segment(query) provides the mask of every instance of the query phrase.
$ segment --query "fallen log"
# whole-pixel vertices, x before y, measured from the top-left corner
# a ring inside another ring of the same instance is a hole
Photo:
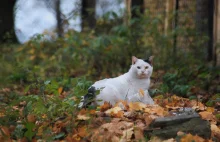
[[[208,121],[201,119],[199,114],[195,112],[185,113],[186,112],[177,114],[175,116],[163,117],[158,118],[153,122],[151,124],[148,128],[144,130],[144,135],[148,137],[155,136],[157,136],[163,139],[175,138],[177,136],[177,132],[181,131],[185,133],[191,133],[191,134],[200,136],[206,139],[208,139],[211,137],[211,133],[210,124]]]
[[[151,123],[150,127],[164,127],[172,125],[175,125],[188,121],[193,118],[200,118],[199,114],[195,113],[196,114],[186,115],[181,115],[166,117],[162,117],[158,118],[153,122]]]

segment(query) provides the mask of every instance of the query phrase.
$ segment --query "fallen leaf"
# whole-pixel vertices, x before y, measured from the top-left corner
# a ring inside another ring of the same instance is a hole
[[[139,111],[144,111],[144,110],[146,106],[144,103],[138,102],[130,102],[129,105],[129,110],[132,111],[132,110]]]
[[[82,115],[78,114],[77,116],[77,120],[86,120],[90,119],[90,117],[85,115]]]
[[[61,94],[63,90],[63,87],[59,87],[58,89],[58,93]]]
[[[218,128],[215,124],[211,124],[211,127],[212,135],[218,138],[220,138],[220,128]]]
[[[139,93],[141,97],[144,97],[145,94],[143,89],[139,89]]]
[[[128,104],[127,101],[120,101],[116,103],[114,107],[119,107],[123,110],[128,110],[129,106],[128,108]]]
[[[202,119],[208,120],[213,122],[216,123],[216,119],[214,115],[210,112],[206,111],[202,111],[204,112],[199,112],[200,115]]]
[[[105,101],[103,105],[100,106],[100,111],[103,112],[111,108],[112,107],[111,104]]]
[[[28,114],[27,118],[28,122],[30,122],[35,123],[36,121],[36,116],[32,114]]]
[[[135,127],[134,130],[134,139],[139,142],[144,142],[145,141],[144,136],[143,130],[138,127]]]
[[[158,115],[159,116],[164,116],[168,114],[169,113],[165,111],[164,108],[161,107],[157,105],[152,105],[154,106],[147,106],[145,109],[145,113],[154,114]]]
[[[154,120],[157,118],[158,118],[158,116],[152,115],[148,115],[144,117],[145,122],[146,126],[149,126],[153,121]]]
[[[131,128],[129,129],[128,129],[124,131],[123,130],[123,134],[120,140],[120,142],[132,141],[131,140],[133,133],[134,135],[134,130],[135,129]]]
[[[181,131],[178,131],[177,134],[177,136],[181,136],[185,135],[185,133]]]
[[[190,100],[190,102],[186,105],[189,107],[191,107],[196,110],[203,110],[201,111],[206,110],[206,106],[200,102],[196,100]]]
[[[213,107],[208,107],[207,106],[206,111],[213,113],[215,111]]]
[[[115,107],[110,109],[106,111],[105,110],[105,114],[109,116],[120,117],[124,116],[123,115],[122,109],[119,107]]]
[[[9,127],[4,126],[2,126],[0,127],[2,132],[3,132],[3,136],[4,134],[5,136],[10,137],[10,132],[8,128]],[[1,134],[1,133],[0,132],[0,134]]]
[[[78,134],[80,137],[84,137],[88,134],[86,126],[84,126],[79,128],[78,129]]]
[[[92,136],[91,139],[91,141],[103,142],[104,141],[119,141],[122,137],[123,135],[125,139],[129,137],[125,137],[124,135],[127,131],[127,134],[130,133],[129,129],[131,128],[133,129],[134,124],[130,122],[123,121],[117,122],[119,121],[115,121],[113,124],[113,122],[109,123],[106,123],[102,125],[96,130],[95,131]]]
[[[169,138],[171,139],[164,140],[161,142],[175,142],[177,141],[173,138]]]
[[[164,116],[164,109],[162,107],[158,106],[159,107],[154,107],[151,109],[152,113],[150,114],[157,114],[159,116]]]
[[[191,141],[200,142],[205,142],[205,139],[202,138],[196,135],[197,136],[193,136],[192,134],[188,134],[184,136],[180,139],[180,142],[193,142]]]

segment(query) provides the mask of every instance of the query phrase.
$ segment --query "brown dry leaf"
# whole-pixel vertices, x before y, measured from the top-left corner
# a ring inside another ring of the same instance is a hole
[[[207,106],[206,111],[213,113],[215,110],[213,107],[208,107]]]
[[[43,127],[45,126],[40,126],[38,129],[36,136],[37,135],[38,136],[42,136],[43,132]]]
[[[155,115],[148,115],[145,117],[144,118],[146,126],[149,126],[152,122],[154,120],[159,117]]]
[[[0,133],[2,130],[3,134],[4,135],[8,137],[10,137],[10,133],[9,128],[5,126],[1,126],[0,129],[1,129]],[[0,134],[1,136],[1,132]]]
[[[45,115],[44,113],[41,117],[44,119],[48,118],[47,117],[46,113]]]
[[[84,114],[85,115],[78,114],[77,116],[77,120],[86,120],[90,119],[90,117]]]
[[[95,131],[92,136],[91,139],[91,141],[103,142],[104,141],[116,141],[116,142],[120,140],[120,139],[123,135],[123,132],[129,130],[127,129],[133,128],[133,123],[124,121],[120,121],[120,122],[115,121],[115,123],[111,122],[113,123],[106,123],[101,126],[96,130]]]
[[[100,111],[103,112],[111,108],[112,107],[111,104],[105,101],[103,105],[100,106]]]
[[[134,128],[134,136],[136,141],[141,142],[145,142],[143,130],[138,127]]]
[[[184,136],[183,136],[180,141],[181,142],[189,142],[193,141],[198,142],[205,142],[205,139],[202,138],[196,135],[197,136],[193,136],[192,134],[188,134]]]
[[[169,138],[171,139],[164,140],[161,142],[175,142],[177,141],[173,138]]]
[[[64,127],[64,123],[62,121],[58,121],[56,122],[55,123],[55,124],[52,129],[53,132],[56,133],[60,133],[62,128]]]
[[[65,138],[66,141],[68,142],[72,142],[72,138],[70,134],[68,134]]]
[[[36,116],[33,114],[28,114],[27,118],[28,122],[30,122],[35,123],[36,121]]]
[[[58,93],[61,94],[63,90],[63,87],[59,87],[58,89]]]
[[[152,105],[154,106],[147,106],[147,108],[145,108],[145,112],[151,114],[155,114],[159,116],[164,116],[168,114],[168,112],[164,110],[165,109],[157,105]]]
[[[203,119],[211,121],[215,123],[216,123],[216,119],[214,115],[210,112],[206,111],[202,111],[204,112],[199,112],[199,113],[202,118]]]
[[[94,109],[90,110],[89,109],[89,114],[93,115],[96,114],[96,110],[92,110]]]
[[[125,117],[130,118],[136,118],[138,114],[137,113],[136,111],[127,111],[129,112],[125,112],[124,115]]]
[[[185,135],[185,133],[181,131],[178,131],[177,134],[177,136],[181,136]]]
[[[131,141],[132,135],[134,134],[134,130],[135,129],[131,128],[129,129],[128,129],[124,131],[123,130],[123,134],[120,140],[120,142],[124,142]]]
[[[188,107],[192,107],[194,109],[204,111],[202,110],[206,110],[206,106],[200,102],[199,102],[196,100],[192,100],[188,102],[187,105]]]
[[[2,112],[0,112],[0,117],[4,117],[6,115]]]
[[[77,142],[81,140],[81,138],[78,134],[74,134],[71,139],[71,142]]]
[[[164,116],[164,112],[165,113],[163,108],[159,106],[158,107],[154,107],[151,109],[152,113],[153,114],[157,114],[159,116]]]
[[[83,110],[82,108],[79,112],[80,115],[83,115],[88,114],[87,110],[83,108]]]
[[[79,128],[78,129],[78,134],[80,137],[84,137],[88,134],[86,126],[84,126]]]
[[[142,97],[144,97],[145,94],[143,89],[139,89],[139,95]]]
[[[217,137],[220,138],[220,128],[218,128],[215,124],[211,124],[211,127],[212,135]]]
[[[106,111],[105,112],[106,115],[116,117],[123,117],[123,112],[121,108],[119,107],[116,107],[112,108]]]
[[[128,104],[127,101],[124,101],[122,100],[118,102],[113,106],[115,107],[119,107],[123,110],[128,110],[129,106],[128,108]]]
[[[139,111],[144,111],[144,110],[146,107],[147,106],[143,103],[139,102],[130,102],[129,105],[129,110],[132,111],[132,110]]]
[[[121,118],[124,116],[124,112],[123,111],[119,111],[117,114],[113,115],[114,117]]]

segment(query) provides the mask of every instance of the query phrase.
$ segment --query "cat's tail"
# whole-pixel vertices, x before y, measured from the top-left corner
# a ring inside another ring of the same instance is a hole
[[[83,97],[83,98],[80,104],[79,105],[80,108],[88,108],[95,100],[96,94],[95,96],[96,88],[93,86],[92,86],[88,89],[88,93],[84,96]]]

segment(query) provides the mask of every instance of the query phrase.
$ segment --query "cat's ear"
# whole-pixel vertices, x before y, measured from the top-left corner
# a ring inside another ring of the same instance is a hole
[[[153,65],[153,60],[154,56],[150,56],[148,60],[150,65],[154,66]]]
[[[148,63],[152,66],[153,66],[153,60],[154,56],[150,56],[149,58],[144,60],[144,61]]]
[[[137,61],[139,59],[134,56],[132,56],[132,64],[135,64]]]

